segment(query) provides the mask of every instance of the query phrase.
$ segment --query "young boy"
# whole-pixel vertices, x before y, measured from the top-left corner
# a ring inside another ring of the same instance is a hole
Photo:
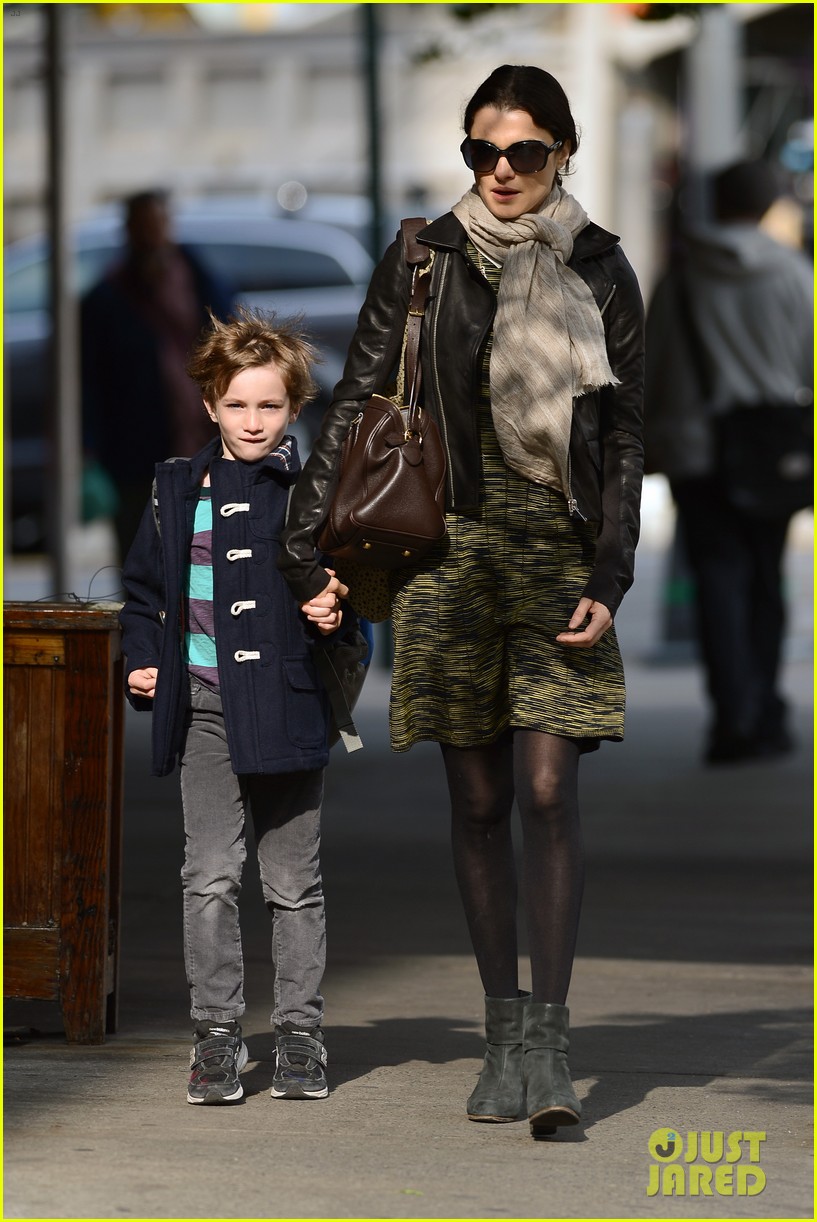
[[[320,986],[325,962],[324,902],[318,856],[324,768],[328,760],[326,696],[316,677],[310,646],[311,634],[336,632],[342,616],[337,596],[348,593],[340,583],[311,606],[307,625],[275,565],[290,489],[300,468],[295,439],[285,432],[316,389],[309,370],[315,352],[294,327],[243,309],[226,323],[215,320],[195,349],[187,371],[200,388],[207,413],[218,427],[218,436],[194,457],[158,463],[154,492],[122,571],[127,597],[121,616],[130,701],[136,709],[152,709],[153,774],[167,775],[179,760],[186,843],[183,871],[184,953],[195,1028],[187,1100],[194,1105],[238,1101],[244,1093],[238,1076],[249,1058],[238,1020],[244,1012],[243,965],[237,903],[245,851],[245,810],[251,809],[265,902],[271,915],[276,1055],[271,1095],[276,1098],[320,1098],[328,1095]]]

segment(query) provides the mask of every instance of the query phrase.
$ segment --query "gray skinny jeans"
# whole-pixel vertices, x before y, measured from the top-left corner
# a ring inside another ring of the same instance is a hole
[[[325,918],[319,855],[323,770],[267,775],[236,775],[231,768],[220,695],[191,678],[187,735],[181,759],[181,787],[186,841],[183,871],[184,953],[193,1020],[225,1021],[239,1018],[245,1011],[243,961],[238,908],[242,869],[246,857],[245,814],[249,808],[253,820],[264,899],[272,918],[272,957],[275,975],[272,1025],[288,1021],[304,1027],[319,1026],[324,1012],[320,987],[325,965]]]

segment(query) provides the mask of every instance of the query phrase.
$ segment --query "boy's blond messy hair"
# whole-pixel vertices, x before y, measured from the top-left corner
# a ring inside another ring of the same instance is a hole
[[[197,384],[206,402],[212,406],[225,394],[234,376],[244,369],[274,364],[284,380],[294,410],[299,410],[317,394],[318,386],[311,374],[311,365],[320,359],[315,347],[306,339],[298,318],[278,320],[274,314],[240,306],[226,321],[218,320],[209,309],[210,323],[194,346],[187,368],[188,374]]]

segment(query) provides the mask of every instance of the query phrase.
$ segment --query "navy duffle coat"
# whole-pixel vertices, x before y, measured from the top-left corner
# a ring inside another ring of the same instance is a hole
[[[120,615],[127,674],[136,668],[159,668],[154,699],[127,694],[135,709],[152,710],[153,775],[166,775],[174,769],[184,742],[189,703],[188,676],[184,660],[185,577],[189,562],[196,502],[204,473],[209,467],[213,510],[212,544],[215,636],[220,688],[231,762],[235,774],[271,774],[322,768],[328,763],[328,702],[311,657],[312,632],[277,568],[280,534],[284,525],[289,489],[301,468],[294,440],[288,464],[275,452],[256,464],[221,458],[222,441],[218,437],[192,458],[160,463],[156,468],[157,514],[149,502],[122,571],[127,598]]]

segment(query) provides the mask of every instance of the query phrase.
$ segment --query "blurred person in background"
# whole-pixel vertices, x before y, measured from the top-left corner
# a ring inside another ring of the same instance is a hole
[[[647,469],[669,477],[695,587],[697,625],[712,711],[704,759],[711,764],[726,764],[784,754],[794,746],[778,681],[785,616],[781,566],[792,506],[777,467],[794,459],[801,468],[790,470],[789,486],[806,485],[803,504],[809,504],[813,341],[813,284],[811,264],[802,253],[776,241],[760,228],[760,220],[785,189],[774,168],[763,161],[732,164],[712,179],[714,221],[690,229],[671,268],[655,290],[647,320],[645,426]],[[803,440],[795,439],[786,453],[791,417],[804,422]]]
[[[537,67],[503,65],[484,81],[466,107],[461,152],[475,182],[453,209],[418,233],[434,258],[421,348],[424,406],[439,426],[448,451],[447,535],[421,563],[390,573],[395,650],[390,713],[392,747],[403,752],[421,740],[440,742],[450,791],[454,864],[485,996],[487,1050],[466,1114],[474,1121],[507,1122],[527,1115],[534,1137],[580,1121],[581,1107],[568,1075],[568,995],[581,905],[584,865],[577,797],[579,756],[623,734],[624,682],[612,618],[631,583],[640,518],[643,309],[636,279],[614,235],[595,225],[561,183],[579,143],[568,101],[556,78]],[[341,382],[293,498],[280,564],[306,614],[310,598],[344,590],[315,557],[315,540],[330,506],[344,437],[371,394],[387,394],[401,354],[411,284],[399,238],[375,270]],[[518,989],[517,878],[511,831],[514,798],[522,819],[524,904],[529,938],[531,993]]]
[[[232,307],[232,293],[190,250],[173,242],[167,194],[149,189],[124,200],[126,243],[124,257],[84,296],[81,305],[83,423],[85,446],[116,484],[120,504],[114,520],[121,559],[137,531],[157,455],[190,457],[215,436],[214,426],[202,409],[199,392],[185,371],[190,350],[208,320],[208,307],[219,318],[226,318]]]

